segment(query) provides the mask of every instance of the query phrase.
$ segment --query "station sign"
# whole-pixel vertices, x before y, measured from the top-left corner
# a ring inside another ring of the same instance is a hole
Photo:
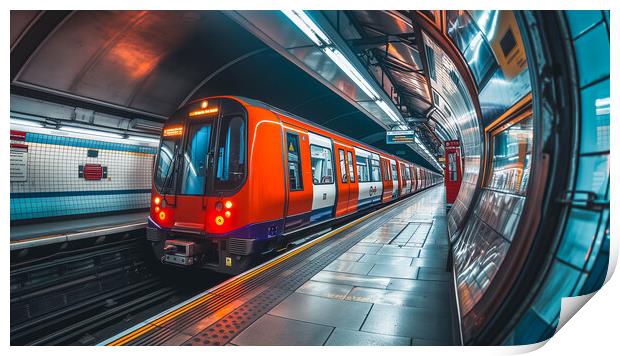
[[[411,130],[401,130],[397,131],[386,131],[386,144],[400,144],[415,143],[415,131]]]
[[[451,147],[459,147],[460,145],[460,141],[458,140],[448,140],[444,142],[444,145],[446,148]]]

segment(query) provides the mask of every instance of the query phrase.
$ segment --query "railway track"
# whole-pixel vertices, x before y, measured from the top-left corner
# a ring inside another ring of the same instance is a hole
[[[212,275],[208,278],[198,278],[193,271],[168,271],[151,259],[149,247],[144,238],[137,237],[100,246],[68,252],[42,259],[17,263],[11,266],[11,314],[10,339],[12,345],[49,345],[94,344],[99,340],[97,334],[151,308],[157,309],[201,290],[225,277]]]

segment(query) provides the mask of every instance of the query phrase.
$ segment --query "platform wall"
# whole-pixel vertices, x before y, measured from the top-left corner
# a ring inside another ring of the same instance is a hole
[[[116,140],[96,139],[87,139],[68,135],[63,132],[53,133],[28,132],[17,130],[21,134],[11,135],[11,154],[10,212],[11,222],[45,218],[64,217],[87,214],[120,212],[130,210],[147,209],[149,204],[153,160],[156,149],[152,147],[120,143]],[[79,177],[79,165],[98,164],[107,169],[107,177],[100,180],[88,180]],[[20,135],[25,132],[25,137]]]

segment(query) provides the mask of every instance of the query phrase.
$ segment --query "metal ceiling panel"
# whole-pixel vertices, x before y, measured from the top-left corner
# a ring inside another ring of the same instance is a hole
[[[182,100],[204,77],[224,64],[251,50],[265,46],[217,11],[77,11],[43,42],[17,78],[17,83],[24,83],[127,107],[163,115],[170,115]],[[238,42],[238,46],[230,46],[230,41]],[[227,37],[218,35],[227,32]]]
[[[32,22],[42,11],[28,10],[11,10],[10,15],[11,20],[10,23],[10,42],[11,47],[12,49],[16,42]]]

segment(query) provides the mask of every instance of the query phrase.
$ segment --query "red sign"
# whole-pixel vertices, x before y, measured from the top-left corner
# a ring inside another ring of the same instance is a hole
[[[460,144],[459,140],[447,140],[449,141],[445,141],[445,144],[444,142],[445,147],[459,147],[460,145]]]
[[[25,141],[26,137],[26,132],[14,130],[11,130],[10,133],[10,139],[13,140],[21,141]]]
[[[444,143],[445,149],[445,176],[446,198],[447,204],[451,204],[455,201],[461,186],[462,176],[462,170],[460,146],[460,142],[457,140],[451,140]]]
[[[83,175],[85,180],[101,180],[103,176],[103,169],[101,165],[99,164],[85,164],[84,167]]]
[[[10,146],[11,149],[17,149],[22,150],[26,152],[28,151],[28,145],[24,144],[11,143]]]

